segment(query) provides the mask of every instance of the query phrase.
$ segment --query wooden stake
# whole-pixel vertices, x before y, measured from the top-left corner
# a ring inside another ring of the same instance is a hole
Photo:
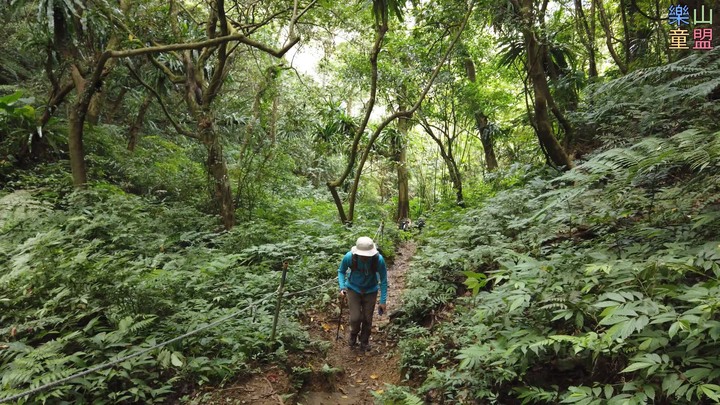
[[[278,320],[280,311],[286,278],[288,267],[288,263],[286,260],[283,264],[283,271],[279,288],[272,328],[271,339],[272,344],[274,345]]]

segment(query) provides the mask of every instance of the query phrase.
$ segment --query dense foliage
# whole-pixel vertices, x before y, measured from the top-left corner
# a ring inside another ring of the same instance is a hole
[[[0,280],[1,334],[11,340],[2,346],[1,361],[3,393],[11,394],[73,374],[183,334],[245,307],[274,291],[279,284],[281,263],[288,259],[290,266],[286,292],[298,291],[334,279],[338,257],[356,235],[375,232],[361,226],[350,231],[326,218],[330,210],[316,208],[317,200],[300,198],[274,207],[278,219],[257,220],[230,232],[217,234],[213,218],[181,204],[158,203],[129,195],[108,184],[99,184],[88,190],[46,200],[22,191],[4,196],[2,202],[15,208],[0,222],[3,232],[0,264],[4,270]],[[119,367],[93,374],[34,396],[34,402],[56,397],[91,403],[130,401],[161,402],[208,382],[216,383],[248,370],[249,364],[278,359],[310,342],[295,317],[307,303],[327,304],[336,286],[329,282],[317,294],[297,296],[287,299],[275,342],[269,340],[274,300],[261,301],[233,320],[150,353],[122,362]]]
[[[626,146],[602,148],[573,170],[559,176],[521,168],[504,176],[519,179],[511,188],[502,187],[480,208],[432,217],[437,224],[423,238],[427,242],[410,278],[400,345],[406,377],[432,402],[450,403],[477,400],[493,402],[609,404],[648,403],[708,403],[720,400],[718,363],[720,328],[718,309],[720,266],[720,135],[714,122],[697,117],[680,120],[695,105],[717,110],[717,103],[707,103],[708,79],[689,83],[690,67],[704,61],[700,58],[662,68],[643,71],[600,87],[604,103],[593,102],[582,113],[589,117],[602,117],[618,105],[609,101],[624,97],[624,112],[602,126],[608,146],[621,141]],[[672,110],[649,108],[650,102],[684,93],[687,101]],[[662,80],[672,70],[688,73],[685,79],[643,88],[642,83]],[[656,135],[627,137],[626,127],[639,124],[638,129]],[[418,397],[397,388],[387,398]],[[611,89],[626,88],[626,92],[607,93]]]
[[[380,247],[391,261],[396,243],[414,238],[421,247],[408,276],[403,308],[390,308],[404,382],[374,394],[384,403],[720,403],[720,286],[720,74],[720,33],[715,26],[710,50],[672,50],[663,5],[649,0],[572,0],[305,1],[11,0],[0,7],[0,283],[0,400],[135,353],[143,354],[20,399],[17,403],[169,403],[203,401],[202,388],[236,382],[256,370],[279,364],[299,382],[314,371],[288,359],[322,343],[312,341],[300,319],[309,307],[333,315],[337,261],[358,236],[378,236],[378,226],[385,225]],[[273,299],[286,261],[290,270],[277,336],[271,341]],[[425,231],[397,232],[395,223],[425,217]],[[185,335],[227,316],[228,320],[197,334]],[[341,369],[325,364],[320,371],[332,376]]]

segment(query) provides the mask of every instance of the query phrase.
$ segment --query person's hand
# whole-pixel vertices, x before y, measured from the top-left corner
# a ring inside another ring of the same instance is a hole
[[[339,292],[338,299],[341,301],[343,301],[347,299],[347,290],[345,289],[341,289]]]
[[[379,313],[383,314],[386,313],[386,304],[380,304],[379,303],[378,308]]]

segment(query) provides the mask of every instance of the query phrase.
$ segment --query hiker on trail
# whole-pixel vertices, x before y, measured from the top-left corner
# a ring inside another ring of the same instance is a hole
[[[360,350],[365,351],[370,350],[369,339],[371,331],[373,314],[379,289],[380,293],[379,314],[386,312],[387,283],[387,272],[384,258],[378,251],[372,239],[368,237],[360,237],[352,248],[342,259],[338,272],[338,277],[341,299],[347,299],[350,315],[350,332],[349,345],[352,349],[357,345],[359,336]]]

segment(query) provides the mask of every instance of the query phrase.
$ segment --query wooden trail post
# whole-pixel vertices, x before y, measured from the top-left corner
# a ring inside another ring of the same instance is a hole
[[[272,328],[271,337],[271,341],[273,345],[275,340],[277,324],[281,307],[282,299],[284,291],[284,284],[285,284],[288,267],[288,262],[284,260],[283,264],[282,275],[280,284],[278,294]]]

